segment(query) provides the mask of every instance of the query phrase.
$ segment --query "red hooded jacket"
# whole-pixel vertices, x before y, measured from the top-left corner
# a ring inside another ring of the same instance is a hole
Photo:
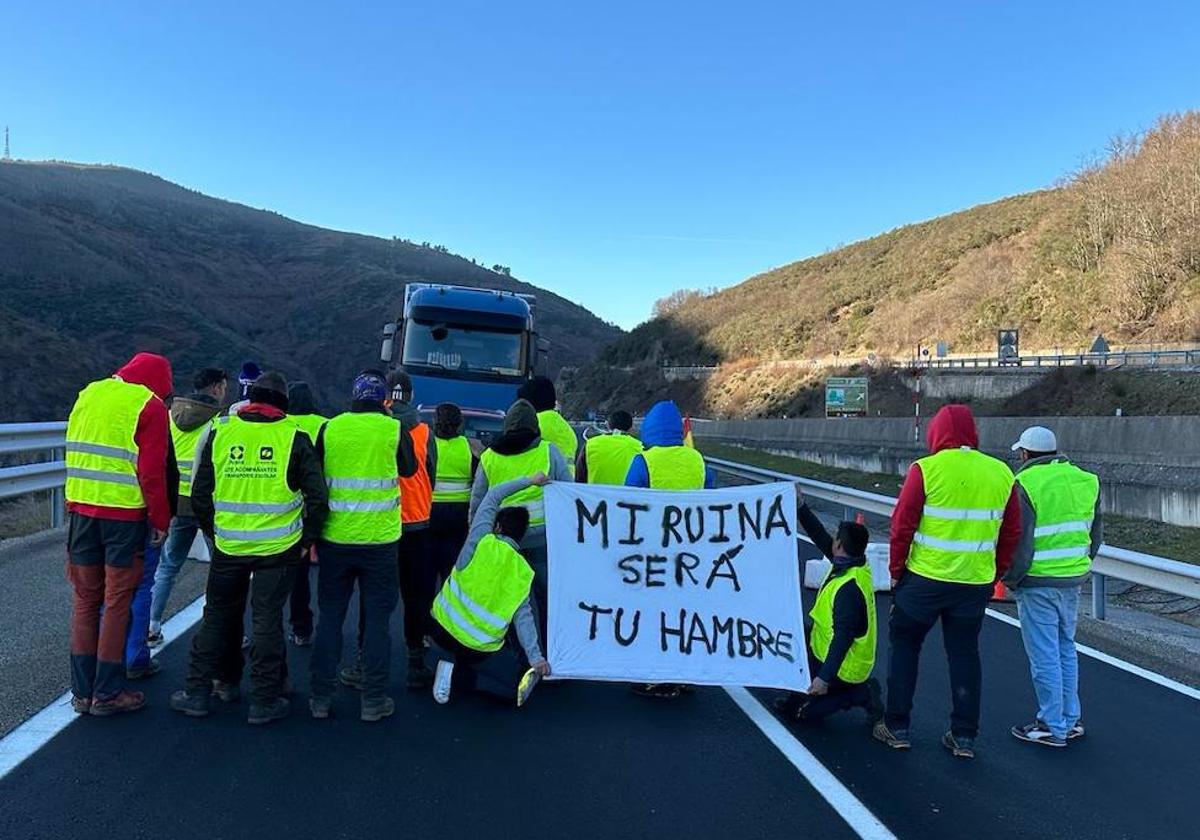
[[[146,508],[130,509],[70,503],[68,509],[79,514],[101,519],[132,521],[147,519],[152,528],[164,531],[169,527],[171,516],[168,493],[167,472],[167,460],[170,441],[168,414],[165,401],[172,391],[173,381],[171,366],[167,359],[159,355],[141,352],[137,354],[113,375],[126,382],[142,385],[150,389],[157,398],[149,400],[139,416],[135,436],[138,452],[137,473]]]
[[[906,477],[891,519],[890,538],[890,572],[893,580],[898,579],[905,569],[912,542],[922,516],[925,502],[925,492],[922,473],[918,463],[913,463]],[[930,422],[927,431],[927,445],[931,454],[946,449],[967,446],[978,449],[978,432],[972,412],[966,405],[947,405],[937,412]],[[1002,577],[1010,567],[1014,552],[1021,535],[1020,504],[1015,485],[1004,512],[996,550],[996,579]]]

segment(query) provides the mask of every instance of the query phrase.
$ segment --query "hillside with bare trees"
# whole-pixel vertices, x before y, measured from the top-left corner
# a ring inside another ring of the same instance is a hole
[[[1018,327],[1025,348],[1086,347],[1098,333],[1117,343],[1193,341],[1200,338],[1200,111],[1166,116],[1145,134],[1114,139],[1102,157],[1067,177],[1055,188],[1019,195],[893,231],[767,272],[719,292],[680,291],[659,304],[657,316],[614,343],[592,368],[579,371],[580,402],[603,407],[614,390],[612,368],[636,368],[631,377],[646,379],[657,365],[723,365],[722,373],[696,388],[707,389],[693,401],[712,410],[738,411],[717,389],[739,393],[738,381],[768,381],[775,390],[801,386],[761,373],[768,362],[835,356],[850,365],[868,357],[909,356],[914,346],[948,342],[951,352],[994,351],[995,329]],[[786,392],[773,402],[786,405]]]

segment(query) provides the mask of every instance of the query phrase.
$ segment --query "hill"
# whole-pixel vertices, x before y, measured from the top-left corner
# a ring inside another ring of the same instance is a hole
[[[1196,340],[1200,333],[1200,111],[1166,117],[1144,136],[1113,141],[1106,158],[1074,174],[1059,187],[1013,197],[896,230],[758,275],[730,288],[710,294],[684,290],[659,303],[657,316],[611,345],[593,365],[577,372],[576,408],[613,407],[613,397],[634,401],[633,409],[644,408],[636,392],[655,382],[657,365],[722,365],[722,371],[702,385],[691,384],[693,405],[716,413],[765,413],[788,404],[811,376],[769,374],[765,362],[835,356],[850,365],[869,356],[907,358],[915,346],[947,341],[952,352],[995,352],[995,329],[1019,327],[1023,348],[1084,347],[1100,332],[1114,343]],[[737,391],[757,404],[737,404]]]
[[[173,361],[178,390],[186,389],[190,370],[213,363],[234,371],[246,357],[313,383],[323,404],[341,406],[350,378],[360,368],[377,362],[380,328],[398,314],[406,281],[429,281],[491,287],[536,294],[538,331],[552,342],[551,369],[584,363],[621,332],[570,301],[437,248],[313,227],[269,212],[205,196],[149,174],[125,168],[57,163],[0,162],[0,348],[2,421],[63,419],[80,386],[106,373],[139,349],[161,352]]]

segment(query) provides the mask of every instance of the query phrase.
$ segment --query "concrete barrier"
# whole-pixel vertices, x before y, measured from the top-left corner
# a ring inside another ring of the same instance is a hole
[[[1079,465],[1100,475],[1104,487],[1103,502],[1105,511],[1200,528],[1200,416],[1155,417],[979,418],[980,448],[1015,465],[1010,445],[1028,425],[1047,425],[1057,433],[1061,450]],[[856,418],[828,420],[812,419],[720,420],[694,424],[694,434],[701,440],[748,446],[831,466],[875,472],[903,474],[914,459],[926,454],[923,424],[920,442],[914,440],[914,426],[912,418]]]

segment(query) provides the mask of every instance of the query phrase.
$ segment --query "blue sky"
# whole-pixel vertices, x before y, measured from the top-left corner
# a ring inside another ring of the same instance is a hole
[[[317,2],[66,3],[9,1],[0,20],[0,123],[12,126],[14,156],[114,163],[145,169],[201,191],[333,228],[442,243],[458,253],[512,266],[516,275],[578,301],[627,328],[647,317],[652,302],[679,287],[729,286],[755,273],[903,224],[1053,183],[1116,132],[1147,128],[1160,113],[1200,106],[1200,4],[1181,2],[862,2],[858,3],[546,2],[346,3]]]

